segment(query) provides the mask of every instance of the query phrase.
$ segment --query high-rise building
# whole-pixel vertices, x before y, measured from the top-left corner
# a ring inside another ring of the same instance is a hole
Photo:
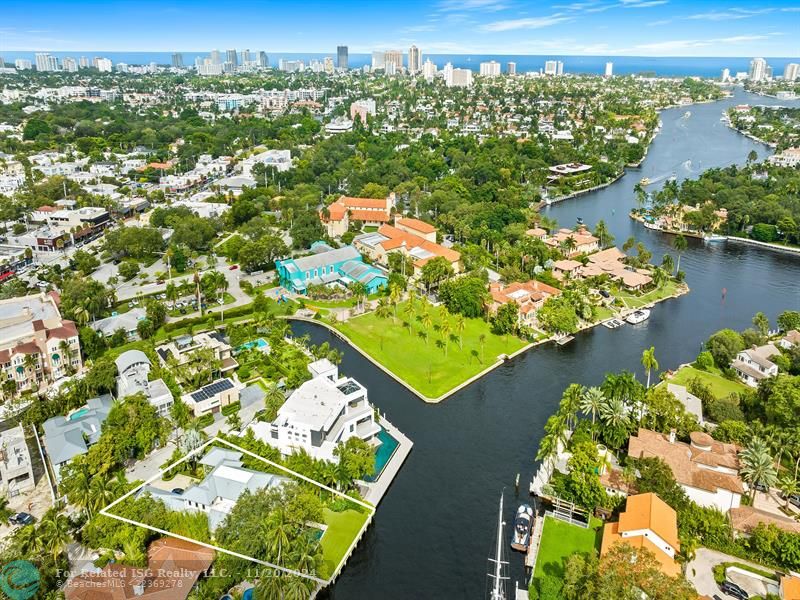
[[[259,54],[258,63],[259,67],[265,67],[263,68],[269,67],[269,61],[268,56],[265,51],[260,51]]]
[[[783,78],[784,76],[784,80],[791,81],[797,80],[800,76],[800,64],[796,63],[788,63],[785,68]]]
[[[398,50],[387,50],[385,53],[385,66],[388,74],[389,64],[394,65],[393,72],[401,72],[403,68],[403,55],[402,51]]]
[[[128,73],[129,71],[129,65],[126,63],[124,63],[120,62],[122,63],[117,63],[116,68],[117,72],[122,73]]]
[[[507,64],[507,74],[510,75],[515,75],[516,73],[516,62],[510,61]]]
[[[111,60],[107,58],[96,58],[96,65],[97,69],[101,72],[111,72],[113,65]]]
[[[42,72],[47,72],[53,70],[51,69],[50,54],[48,53],[36,53],[35,56],[36,70]]]
[[[563,74],[563,61],[549,60],[545,64],[545,75],[549,75],[554,76]]]
[[[48,60],[49,71],[59,71],[60,69],[59,63],[59,59],[55,56],[49,55]]]
[[[730,71],[730,69],[726,68],[722,70],[721,77],[721,82],[724,83],[728,82],[731,78]]]
[[[16,70],[28,70],[32,69],[33,65],[31,61],[27,59],[16,59],[14,63]]]
[[[226,52],[226,62],[231,64],[233,68],[238,67],[238,55],[235,49],[228,49]]]
[[[212,50],[210,54],[211,64],[215,65],[219,65],[222,64],[221,55],[219,50],[215,49],[213,50]]]
[[[279,59],[279,70],[291,73],[305,70],[305,63],[301,60],[293,60]]]
[[[334,62],[332,57],[326,55],[323,62],[323,66],[325,73],[330,74],[334,73]]]
[[[385,51],[373,51],[371,57],[371,68],[373,71],[377,69],[385,69]]]
[[[183,59],[183,55],[180,53],[173,53],[172,56],[172,67],[175,68],[181,68],[184,66]]]
[[[752,81],[758,82],[767,79],[767,72],[768,66],[767,61],[763,58],[755,58],[750,62],[749,79]]]
[[[605,77],[609,78],[613,76],[613,62],[606,62],[605,69]]]
[[[500,76],[500,63],[493,60],[488,62],[481,62],[480,67],[479,74],[482,76],[491,77]]]
[[[5,62],[4,57],[0,56],[0,68],[4,68],[5,66]]]
[[[337,68],[341,70],[348,70],[348,46],[337,46]]]
[[[422,69],[424,79],[429,82],[433,80],[437,72],[437,65],[431,62],[430,59],[426,59]]]
[[[253,62],[254,58],[249,49],[246,49],[241,52],[241,63],[239,64],[245,64]]]
[[[413,45],[409,48],[408,55],[408,69],[410,73],[414,74],[419,72],[422,68],[422,56],[421,52],[417,46]]]
[[[69,57],[65,57],[62,61],[62,66],[64,71],[69,72],[78,72],[78,65],[77,61],[73,58]]]
[[[450,86],[455,87],[471,87],[473,80],[473,72],[469,69],[463,69],[457,68],[452,70],[452,74]]]
[[[84,56],[83,56],[79,58],[79,68],[82,69],[88,68],[89,66],[88,58]]]

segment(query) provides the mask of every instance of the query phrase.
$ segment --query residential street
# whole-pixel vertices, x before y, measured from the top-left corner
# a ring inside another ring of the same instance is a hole
[[[688,563],[686,571],[686,579],[693,584],[698,594],[712,597],[716,594],[721,597],[727,597],[720,590],[713,577],[713,569],[716,565],[727,562],[736,562],[750,565],[761,570],[768,570],[766,568],[736,557],[705,548],[699,548],[696,552],[694,560]],[[777,586],[770,586],[756,578],[734,573],[728,578],[733,582],[739,585],[752,596],[764,596],[768,593],[778,594]]]

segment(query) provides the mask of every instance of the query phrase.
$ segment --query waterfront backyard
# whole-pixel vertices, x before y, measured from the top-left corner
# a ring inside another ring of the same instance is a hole
[[[389,315],[379,316],[377,310],[333,325],[364,352],[424,396],[437,398],[494,364],[500,355],[514,353],[528,343],[512,335],[503,336],[492,334],[490,324],[481,319],[463,319],[463,330],[459,330],[457,316],[451,315],[443,319],[441,311],[418,299],[413,309],[409,309],[407,301],[399,303],[396,310]],[[445,319],[449,325],[443,328]]]
[[[687,386],[690,381],[696,378],[709,387],[715,398],[720,399],[726,398],[735,393],[742,393],[748,391],[748,387],[740,381],[731,379],[724,377],[719,369],[713,368],[707,371],[691,366],[684,366],[678,370],[672,378],[667,381],[677,385]]]
[[[537,557],[533,580],[539,580],[546,575],[562,579],[564,574],[564,561],[573,554],[599,552],[602,535],[602,524],[600,520],[592,518],[589,527],[585,528],[562,521],[549,516],[545,518],[543,532]]]

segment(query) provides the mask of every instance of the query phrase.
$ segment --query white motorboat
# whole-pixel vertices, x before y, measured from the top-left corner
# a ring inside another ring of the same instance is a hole
[[[649,318],[650,314],[650,310],[646,309],[641,309],[634,312],[628,315],[625,319],[625,321],[631,324],[637,324],[641,323],[645,321]]]

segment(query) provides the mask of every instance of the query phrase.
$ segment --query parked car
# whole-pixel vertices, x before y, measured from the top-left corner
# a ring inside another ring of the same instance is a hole
[[[25,512],[21,512],[14,515],[8,518],[10,523],[22,526],[33,524],[35,520],[33,516]]]
[[[599,294],[603,297],[607,299],[610,298],[610,294],[608,291],[604,290],[599,290]]]
[[[768,491],[769,493],[769,487],[762,482],[759,481],[754,484],[754,488],[758,491],[767,493]]]
[[[158,284],[162,284],[166,282],[162,279],[159,279],[155,282]]]
[[[240,267],[238,265],[234,264],[229,267],[229,270],[236,270]]]
[[[720,590],[726,594],[735,598],[738,600],[748,600],[749,596],[746,591],[736,584],[727,580],[719,584]]]
[[[799,508],[800,508],[800,494],[793,494],[788,497],[788,499],[789,503]]]
[[[184,489],[182,488],[173,488],[171,491],[171,493],[175,494],[180,495],[184,493]]]

